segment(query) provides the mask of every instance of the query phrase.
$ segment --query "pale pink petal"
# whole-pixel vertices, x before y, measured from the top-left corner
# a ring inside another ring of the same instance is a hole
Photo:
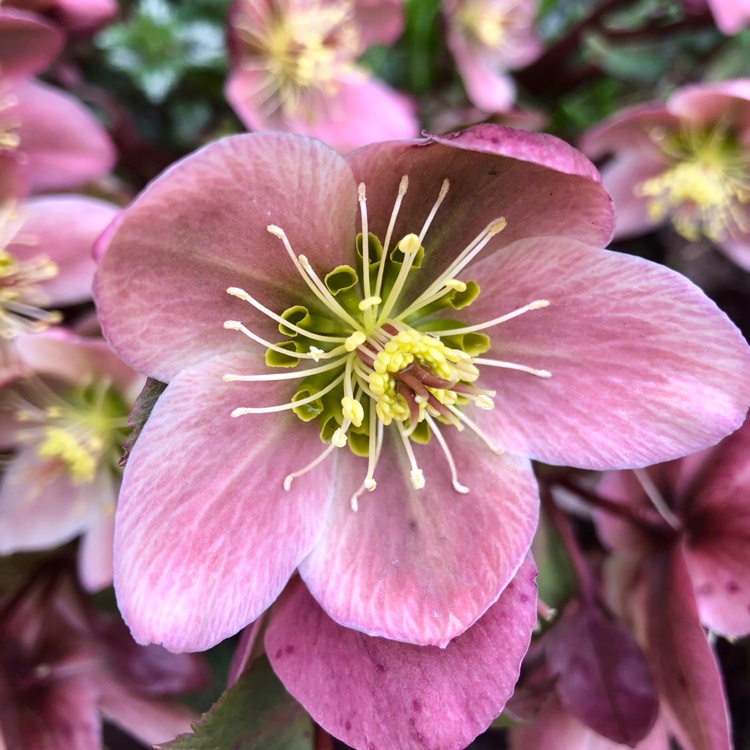
[[[198,716],[179,703],[147,696],[140,696],[121,685],[115,678],[100,678],[97,683],[101,693],[99,704],[101,711],[107,719],[147,745],[166,742],[181,734],[191,732],[191,723],[197,721]]]
[[[83,337],[73,334],[62,328],[53,328],[40,333],[20,336],[14,342],[18,357],[24,366],[38,375],[51,376],[72,384],[85,385],[97,380],[107,379],[122,396],[137,395],[144,379],[132,370],[118,358],[104,340],[97,338]]]
[[[106,175],[111,169],[115,160],[114,147],[103,127],[79,101],[62,91],[37,81],[30,81],[15,85],[11,90],[18,103],[3,112],[4,117],[20,121],[19,134],[21,141],[19,152],[23,160],[24,168],[32,187],[35,191],[66,189]]]
[[[602,180],[604,185],[614,202],[616,218],[615,240],[640,235],[649,231],[662,222],[654,220],[649,214],[647,200],[637,194],[637,188],[645,181],[663,172],[665,168],[664,162],[652,158],[650,154],[634,150],[628,150],[605,165],[602,171]]]
[[[482,367],[480,384],[497,390],[497,408],[476,417],[505,450],[549,463],[601,469],[641,466],[671,459],[710,446],[742,424],[750,399],[750,349],[736,328],[697,287],[675,272],[642,259],[592,248],[563,238],[538,238],[516,243],[467,268],[466,277],[478,279],[482,290],[476,301],[460,313],[467,323],[487,321],[543,298],[551,303],[546,308],[531,310],[489,330],[493,347],[485,356],[551,371],[549,379],[495,367]]]
[[[83,536],[80,542],[78,557],[78,574],[83,587],[90,592],[97,592],[111,585],[113,577],[114,512],[116,496],[113,491],[111,499],[111,506],[103,503],[102,512]]]
[[[670,728],[684,750],[727,750],[731,747],[726,704],[721,678],[715,655],[700,624],[692,587],[680,547],[675,545],[672,550],[653,557],[646,566],[647,595],[645,605],[647,647],[652,668],[662,699],[662,710]]]
[[[226,319],[241,320],[258,334],[279,341],[278,325],[225,291],[236,285],[259,298],[260,302],[278,312],[312,297],[278,238],[266,232],[267,225],[276,224],[286,232],[296,252],[307,256],[313,266],[324,274],[341,263],[352,263],[357,191],[351,173],[341,157],[323,144],[290,135],[265,133],[231,137],[214,143],[169,169],[146,190],[104,235],[108,246],[97,271],[94,290],[104,332],[118,352],[137,369],[166,382],[179,370],[210,355],[241,347],[239,333],[222,329]]]
[[[377,488],[360,496],[356,513],[350,506],[349,499],[362,484],[368,462],[343,455],[337,469],[337,497],[320,541],[299,569],[313,596],[336,622],[366,633],[416,644],[444,645],[468,628],[491,606],[512,578],[527,553],[538,519],[538,492],[529,462],[514,456],[496,456],[468,433],[459,434],[450,426],[442,430],[456,463],[460,482],[469,488],[469,494],[454,491],[447,462],[434,436],[427,447],[415,446],[416,459],[426,478],[426,487],[416,491],[409,482],[410,465],[397,437],[389,429],[375,476]]]
[[[746,271],[750,272],[750,240],[746,239],[742,241],[724,241],[719,244],[719,248],[734,262],[741,268]]]
[[[533,723],[511,728],[509,732],[510,750],[578,750],[625,750],[629,746],[613,742],[598,734],[563,709],[556,697],[547,703],[538,717]],[[635,746],[639,750],[670,750],[669,738],[664,723],[658,720],[649,735]]]
[[[173,651],[203,650],[243,628],[270,605],[320,534],[334,487],[332,477],[334,462],[329,460],[286,492],[283,488],[283,477],[307,464],[323,450],[315,424],[304,425],[290,412],[230,418],[231,409],[240,406],[267,406],[288,401],[294,390],[287,380],[261,388],[253,384],[221,382],[226,372],[257,373],[265,369],[261,355],[241,354],[217,356],[179,373],[158,401],[128,460],[118,505],[115,544],[115,584],[120,608],[138,643],[160,642]]]
[[[57,11],[64,25],[73,32],[88,32],[97,29],[109,21],[117,14],[118,6],[115,0],[56,0]]]
[[[685,510],[685,522],[688,530],[685,540],[685,560],[695,590],[698,608],[702,622],[720,635],[743,636],[750,633],[750,515],[747,511],[747,503],[750,496],[750,423],[746,422],[744,426],[720,444],[714,451],[710,462],[690,494]]]
[[[431,646],[421,647],[373,637],[339,626],[318,607],[299,581],[292,584],[275,608],[264,640],[271,664],[289,691],[326,730],[353,747],[451,750],[465,747],[502,709],[514,687],[536,617],[536,593],[533,562],[527,561],[495,605],[468,631],[451,642],[444,650]]]
[[[389,45],[396,41],[403,29],[404,23],[404,6],[402,0],[354,0],[354,16],[360,43],[364,49],[377,44]]]
[[[19,259],[24,260],[40,255],[45,255],[57,264],[58,272],[54,277],[40,285],[48,297],[50,306],[75,304],[91,299],[95,264],[93,258],[93,243],[109,224],[119,209],[113,204],[98,199],[83,196],[61,195],[33,198],[25,202],[18,208],[24,220],[15,241],[6,248]]]
[[[724,34],[733,35],[737,33],[750,24],[750,0],[708,0],[708,4],[713,14],[717,26]]]
[[[23,448],[13,459],[0,482],[0,553],[5,554],[18,551],[51,548],[66,542],[84,532],[95,523],[101,511],[102,501],[106,501],[110,480],[107,469],[98,472],[93,481],[76,484],[65,470],[55,460],[39,458],[34,447]]]
[[[671,96],[667,103],[668,110],[678,117],[699,126],[708,127],[721,121],[723,117],[731,117],[732,126],[740,131],[750,127],[750,79],[741,79],[712,85],[698,84],[681,88]],[[750,20],[750,3],[748,9],[748,20]]]
[[[64,44],[64,37],[53,25],[33,14],[0,7],[0,69],[4,80],[28,77],[40,72],[49,65],[61,50]]]
[[[382,238],[386,232],[402,175],[408,175],[409,186],[394,232],[396,238],[419,232],[437,198],[444,178],[450,181],[449,191],[425,238],[426,262],[430,268],[428,280],[432,280],[494,219],[506,217],[507,227],[493,239],[490,249],[499,249],[518,239],[539,235],[570,237],[601,247],[611,239],[614,221],[610,199],[599,182],[599,175],[591,162],[578,151],[554,137],[491,125],[480,125],[450,136],[431,136],[427,141],[375,144],[363,148],[346,157],[357,179],[366,182],[370,231]]]

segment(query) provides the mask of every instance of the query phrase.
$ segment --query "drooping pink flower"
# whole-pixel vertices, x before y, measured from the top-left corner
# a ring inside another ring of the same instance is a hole
[[[750,78],[719,83],[687,86],[674,93],[664,105],[654,103],[628,108],[592,129],[582,138],[582,148],[594,159],[611,153],[614,157],[603,169],[603,182],[614,199],[618,217],[616,237],[634,236],[670,221],[678,233],[691,241],[704,237],[714,242],[743,268],[750,269]]]
[[[60,49],[61,37],[55,30],[32,14],[0,8],[0,172],[11,171],[20,173],[27,190],[54,190],[71,188],[108,173],[114,164],[115,152],[109,137],[94,116],[77,100],[66,93],[29,78],[47,66]]]
[[[343,158],[319,142],[285,134],[255,134],[224,139],[191,156],[152,184],[106,233],[94,289],[104,332],[117,352],[134,368],[168,383],[130,457],[118,508],[115,580],[120,606],[137,639],[160,642],[175,650],[206,648],[253,621],[273,602],[297,568],[318,604],[338,623],[366,633],[420,645],[445,645],[477,621],[510,582],[528,549],[537,519],[537,490],[527,457],[591,468],[642,465],[714,443],[741,423],[748,405],[750,350],[735,328],[695,286],[666,268],[599,249],[612,232],[611,207],[591,164],[575,150],[550,137],[486,125],[451,136],[373,145]]]
[[[528,65],[540,54],[541,48],[533,28],[537,7],[536,0],[443,0],[443,11],[446,21],[447,42],[465,86],[468,97],[476,107],[487,113],[507,112],[514,104],[516,92],[515,85],[508,71]]]
[[[164,742],[189,729],[192,713],[168,697],[178,693],[199,688],[205,683],[205,668],[195,657],[171,654],[157,647],[140,647],[133,643],[122,624],[91,609],[65,575],[40,576],[14,595],[0,600],[0,693],[2,700],[0,715],[0,744],[5,748],[47,748],[85,750],[98,750],[102,747],[101,726],[104,717],[145,743]]]
[[[735,35],[750,24],[750,0],[683,0],[683,4],[689,12],[698,12],[710,9],[717,26],[725,35]]]
[[[413,137],[419,132],[413,104],[407,97],[392,90],[356,65],[356,59],[371,45],[392,43],[400,34],[403,24],[402,1],[373,2],[369,0],[235,0],[230,16],[229,38],[234,68],[226,84],[226,97],[245,126],[252,130],[279,129],[316,137],[342,152],[376,141]]]
[[[40,331],[61,320],[60,313],[53,308],[81,303],[91,299],[95,265],[92,255],[93,243],[117,213],[118,207],[102,200],[76,195],[50,195],[19,202],[8,200],[0,204],[0,385],[18,373],[18,364],[14,358],[11,342],[20,334]]]
[[[48,549],[82,535],[79,553],[79,575],[86,589],[98,590],[112,583],[112,543],[115,505],[120,483],[120,471],[117,466],[126,432],[127,414],[144,380],[121,362],[101,340],[80,338],[58,329],[38,334],[21,336],[14,342],[18,362],[25,376],[4,388],[2,420],[3,448],[16,450],[0,482],[0,553],[7,554],[18,551]]]

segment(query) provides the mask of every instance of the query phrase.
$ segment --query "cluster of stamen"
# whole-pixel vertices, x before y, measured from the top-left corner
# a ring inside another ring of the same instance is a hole
[[[722,125],[718,124],[711,130],[684,129],[671,135],[656,130],[651,136],[670,164],[662,173],[639,184],[636,189],[636,194],[647,198],[649,214],[654,221],[661,221],[669,217],[677,232],[693,242],[703,236],[713,241],[729,240],[738,234],[750,231],[750,156],[735,141]]]
[[[276,9],[263,24],[239,21],[238,33],[245,46],[245,68],[263,72],[262,90],[257,93],[270,113],[279,107],[285,115],[313,116],[315,107],[309,100],[310,95],[321,94],[331,96],[336,93],[344,75],[351,70],[353,61],[362,51],[354,20],[353,3],[347,0],[332,3],[312,2],[303,7],[283,6]]]
[[[41,331],[54,324],[61,322],[62,318],[60,312],[43,309],[48,303],[48,298],[39,284],[54,277],[58,274],[58,266],[45,255],[40,255],[21,261],[5,248],[11,243],[29,245],[36,245],[36,238],[19,234],[22,220],[13,203],[11,202],[0,206],[0,339],[11,339],[23,333],[32,333]]]
[[[552,373],[520,364],[478,357],[490,348],[490,341],[483,331],[530,311],[547,307],[548,300],[537,300],[492,320],[468,326],[438,313],[467,308],[479,293],[478,283],[456,278],[507,224],[502,217],[491,222],[418,297],[404,305],[409,279],[418,273],[425,257],[424,241],[434,217],[449,192],[449,181],[444,180],[437,198],[419,233],[409,233],[391,247],[394,229],[409,180],[403,176],[383,243],[368,231],[365,185],[358,188],[362,232],[356,237],[359,267],[339,266],[321,279],[304,255],[296,255],[284,230],[272,224],[267,231],[279,238],[302,278],[326,311],[325,334],[314,323],[317,314],[298,304],[278,315],[239,287],[226,290],[277,322],[287,340],[276,344],[266,341],[238,321],[225,321],[225,328],[239,331],[266,348],[266,363],[272,367],[290,368],[289,372],[256,375],[226,374],[223,380],[252,382],[300,378],[302,382],[288,403],[276,406],[240,407],[231,412],[233,417],[292,409],[302,421],[318,420],[322,442],[329,444],[313,462],[284,478],[287,491],[295,479],[313,470],[335,450],[348,446],[353,453],[367,457],[366,477],[350,501],[355,511],[362,491],[376,488],[375,471],[380,457],[385,427],[396,431],[410,464],[411,485],[418,490],[426,484],[413,447],[435,438],[444,454],[454,489],[462,493],[469,491],[458,479],[456,464],[441,430],[448,424],[460,431],[468,428],[495,453],[503,452],[463,410],[469,403],[485,411],[494,408],[494,391],[478,388],[479,364],[524,372],[545,379]],[[303,370],[293,369],[307,359],[315,365]]]
[[[465,34],[490,49],[497,50],[503,43],[506,37],[509,26],[512,22],[512,8],[501,8],[491,3],[475,2],[462,3],[456,16],[458,22]]]
[[[106,379],[92,383],[90,386],[75,388],[62,396],[51,389],[38,377],[23,384],[22,392],[10,394],[21,443],[32,446],[39,458],[47,460],[47,469],[43,476],[35,477],[33,481],[49,481],[62,474],[74,484],[79,485],[93,482],[99,469],[103,466],[115,467],[119,458],[127,424],[128,409],[121,397],[112,390],[110,382]]]

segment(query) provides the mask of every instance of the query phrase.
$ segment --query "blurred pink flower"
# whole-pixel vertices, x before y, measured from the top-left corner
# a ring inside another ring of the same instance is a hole
[[[683,4],[689,12],[698,12],[710,9],[714,17],[717,27],[726,35],[735,35],[750,24],[750,0],[683,0]]]
[[[15,10],[0,8],[0,172],[17,172],[23,180],[25,190],[47,190],[66,189],[107,174],[114,164],[115,152],[109,137],[94,116],[77,100],[66,93],[29,78],[45,68],[59,51],[62,39],[54,29],[34,15]]]
[[[364,0],[235,0],[230,16],[229,38],[233,68],[226,85],[226,97],[245,126],[252,130],[273,129],[290,131],[319,138],[343,153],[371,142],[413,137],[419,132],[414,105],[407,97],[392,90],[356,65],[356,59],[374,44],[391,44],[400,34],[403,24],[402,0],[379,2]]]
[[[465,86],[469,98],[476,107],[487,113],[508,112],[515,101],[515,84],[507,71],[528,65],[539,56],[541,49],[533,27],[537,9],[537,0],[443,0],[443,10],[447,25],[447,42]]]
[[[164,742],[189,729],[193,714],[167,696],[202,687],[206,680],[205,666],[193,656],[171,654],[155,646],[140,647],[133,643],[122,623],[93,610],[64,574],[53,574],[32,582],[19,592],[0,601],[0,694],[3,700],[0,715],[0,745],[5,748],[99,750],[102,746],[101,726],[103,717],[145,743]]]
[[[136,638],[177,650],[204,649],[251,623],[274,601],[297,568],[318,604],[341,626],[417,645],[445,645],[476,622],[499,597],[524,560],[537,522],[538,496],[529,458],[590,468],[642,465],[710,445],[740,425],[750,400],[750,350],[734,327],[698,289],[676,273],[633,257],[602,251],[612,228],[611,206],[590,161],[554,137],[482,125],[455,135],[365,146],[345,159],[317,141],[286,134],[255,134],[226,138],[192,155],[151,184],[103,236],[94,290],[103,330],[118,354],[137,370],[169,383],[131,453],[117,510],[115,583],[121,609]]]
[[[39,334],[22,336],[15,340],[16,356],[25,376],[4,388],[2,419],[3,450],[16,449],[0,482],[0,554],[26,550],[39,550],[54,547],[82,535],[79,553],[79,577],[88,590],[97,590],[111,584],[114,511],[120,483],[119,459],[126,430],[127,415],[144,379],[125,366],[101,340],[80,338],[59,329]]]
[[[28,199],[19,203],[9,199],[0,205],[0,385],[12,377],[18,370],[11,343],[19,334],[40,331],[61,320],[60,313],[49,308],[78,304],[91,299],[95,265],[92,255],[94,242],[116,215],[118,208],[114,205],[98,199],[74,195],[50,195]]]
[[[618,218],[615,236],[626,237],[641,234],[669,221],[681,235],[690,240],[706,237],[714,242],[742,267],[750,271],[750,79],[740,79],[721,83],[687,86],[674,93],[664,105],[653,103],[628,108],[585,133],[580,146],[594,159],[612,153],[613,159],[603,168],[603,181],[614,200]]]

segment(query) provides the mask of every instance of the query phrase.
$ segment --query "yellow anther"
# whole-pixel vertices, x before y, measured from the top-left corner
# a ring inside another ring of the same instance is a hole
[[[366,341],[366,337],[364,333],[360,331],[355,331],[345,340],[344,345],[346,351],[350,352],[354,351],[358,347]]]
[[[341,448],[345,447],[347,443],[347,436],[344,430],[339,427],[334,433],[332,437],[332,442],[336,447]]]
[[[457,279],[448,279],[444,282],[444,286],[449,289],[455,290],[463,293],[466,289],[466,283]]]
[[[67,430],[55,427],[49,427],[45,433],[45,438],[37,448],[37,454],[41,458],[59,459],[65,466],[75,483],[84,483],[93,481],[95,474],[97,460],[93,451],[97,449],[97,445],[86,445],[81,442]]]
[[[420,248],[421,244],[418,236],[412,233],[407,235],[401,239],[397,246],[400,251],[405,254],[410,253],[416,253]]]
[[[356,399],[349,397],[345,397],[341,399],[342,411],[344,418],[348,420],[357,427],[361,426],[364,416],[364,410],[362,404]]]
[[[363,312],[382,303],[382,300],[379,296],[371,296],[364,299],[358,303],[358,308]]]

